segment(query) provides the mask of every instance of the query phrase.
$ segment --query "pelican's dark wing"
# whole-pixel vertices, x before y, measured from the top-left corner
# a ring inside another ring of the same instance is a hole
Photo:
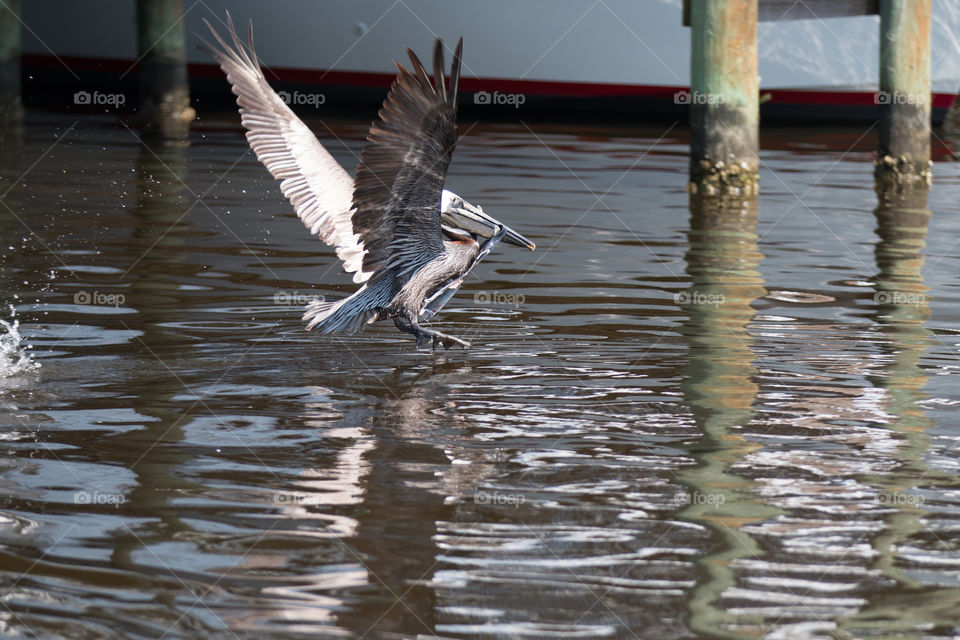
[[[371,273],[362,269],[363,248],[358,236],[354,234],[351,218],[353,180],[267,82],[258,63],[254,50],[251,24],[248,51],[238,36],[228,12],[228,28],[234,46],[228,45],[204,18],[204,20],[220,47],[204,42],[205,48],[219,63],[236,95],[248,141],[259,159],[276,179],[281,180],[280,188],[310,232],[335,249],[347,272],[355,272],[354,281],[361,282],[367,280]]]
[[[363,270],[368,272],[380,269],[387,264],[412,266],[429,260],[443,251],[440,221],[441,196],[446,172],[456,143],[456,105],[462,46],[462,38],[455,49],[448,89],[443,70],[443,46],[441,40],[436,41],[434,53],[434,78],[432,82],[418,58],[408,49],[412,72],[397,64],[399,73],[379,114],[379,119],[372,124],[357,172],[353,197],[353,229],[361,238],[364,247]]]

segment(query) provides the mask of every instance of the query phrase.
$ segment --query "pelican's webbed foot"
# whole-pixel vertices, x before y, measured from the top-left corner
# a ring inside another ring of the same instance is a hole
[[[438,343],[442,345],[445,350],[457,345],[467,348],[471,347],[470,343],[462,339],[439,332],[425,330],[423,331],[428,331],[433,334],[433,347],[435,350]]]
[[[395,325],[402,331],[412,334],[416,339],[417,348],[427,342],[432,340],[432,348],[435,349],[438,345],[442,345],[445,350],[457,345],[467,348],[470,347],[470,343],[459,338],[445,334],[441,332],[422,327],[415,321],[407,321],[399,315],[394,318]]]

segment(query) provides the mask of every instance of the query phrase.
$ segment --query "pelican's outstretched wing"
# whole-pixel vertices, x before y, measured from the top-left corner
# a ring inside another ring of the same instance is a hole
[[[231,85],[239,106],[248,141],[259,159],[276,179],[281,181],[280,188],[310,232],[335,249],[347,272],[355,272],[354,281],[363,282],[369,278],[370,272],[362,268],[363,244],[354,232],[351,220],[351,204],[354,182],[342,166],[330,155],[310,130],[291,110],[267,82],[258,63],[254,50],[251,24],[249,34],[249,52],[237,34],[228,11],[227,24],[234,46],[229,46],[204,18],[205,23],[220,46],[216,47],[204,41],[206,50],[216,59]]]
[[[366,252],[363,259],[363,271],[376,271],[387,265],[419,266],[442,252],[443,246],[440,224],[441,198],[445,176],[456,142],[456,105],[462,46],[462,38],[455,49],[448,89],[444,75],[442,41],[436,40],[434,55],[434,80],[429,78],[420,61],[412,51],[407,50],[413,69],[412,73],[397,63],[399,73],[379,114],[379,119],[372,124],[357,172],[353,197],[353,228],[360,236]]]

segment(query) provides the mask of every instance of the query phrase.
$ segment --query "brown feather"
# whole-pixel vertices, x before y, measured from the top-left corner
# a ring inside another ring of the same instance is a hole
[[[426,260],[443,250],[439,219],[441,195],[446,171],[456,142],[456,104],[449,100],[456,92],[447,90],[442,67],[442,43],[437,41],[434,53],[434,76],[432,80],[417,56],[408,49],[411,71],[396,63],[398,74],[375,122],[371,125],[356,176],[353,198],[354,213],[352,219],[354,231],[361,237],[366,251],[363,262],[365,271],[375,271],[390,263]],[[451,79],[459,77],[459,69],[451,68]]]

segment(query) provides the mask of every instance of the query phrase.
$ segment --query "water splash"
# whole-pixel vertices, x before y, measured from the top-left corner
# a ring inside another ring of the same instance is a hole
[[[11,305],[11,311],[14,316],[11,323],[0,318],[0,378],[6,378],[23,372],[35,370],[41,366],[39,362],[34,362],[29,353],[30,346],[24,343],[19,331],[19,322],[15,317],[15,308]]]

